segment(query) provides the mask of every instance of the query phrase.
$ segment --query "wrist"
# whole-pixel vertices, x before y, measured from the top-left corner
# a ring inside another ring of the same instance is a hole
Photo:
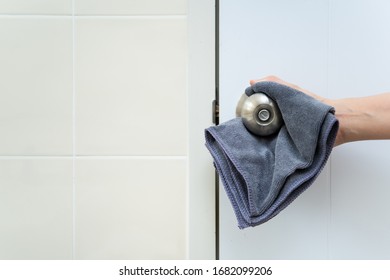
[[[339,100],[324,98],[322,102],[328,105],[333,107],[335,111],[335,116],[336,118],[339,122],[339,127],[336,138],[334,146],[336,146],[349,142],[348,137],[346,126],[348,115],[346,112],[350,110],[344,105],[346,104],[342,101],[344,100]]]

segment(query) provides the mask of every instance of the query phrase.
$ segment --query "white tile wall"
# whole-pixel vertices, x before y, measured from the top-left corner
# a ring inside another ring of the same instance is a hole
[[[29,15],[30,14],[51,14],[49,15],[58,14],[62,15],[65,14],[72,14],[72,0],[0,0],[0,14],[14,14],[18,15],[23,14]]]
[[[185,258],[187,254],[187,231],[186,227],[187,191],[187,31],[186,0],[148,1],[90,1],[74,0],[62,1],[26,0],[10,1],[0,0],[0,141],[0,259],[146,259]]]
[[[179,0],[130,0],[76,0],[76,14],[93,15],[108,15],[106,14],[115,15],[158,15],[165,14],[169,15],[176,14],[186,14],[187,5],[187,1]]]
[[[67,259],[72,258],[72,167],[72,161],[68,159],[49,158],[41,159],[28,158],[30,159],[0,159],[0,259]]]
[[[1,79],[0,88],[0,124],[1,128],[0,155],[71,155],[72,151],[72,19],[60,17],[50,18],[0,17],[0,75]]]
[[[76,140],[77,154],[86,155],[97,154],[120,155],[186,155],[186,146],[187,112],[186,103],[186,17],[174,18],[113,18],[81,18],[76,21],[76,84],[77,98],[76,107],[77,121]]]
[[[104,159],[100,160],[88,159],[81,159],[76,161],[76,259],[180,259],[185,258],[185,241],[186,231],[185,227],[186,209],[186,159],[170,160],[163,159]]]

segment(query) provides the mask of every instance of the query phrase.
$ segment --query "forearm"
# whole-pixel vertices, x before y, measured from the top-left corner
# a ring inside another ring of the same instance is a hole
[[[334,107],[336,117],[339,121],[339,130],[336,137],[335,146],[349,142],[363,140],[390,139],[390,92],[368,97],[352,98],[340,99],[336,100],[324,98],[313,93],[294,84],[282,80],[275,76],[268,76],[264,78],[250,81],[251,86],[252,85],[257,82],[266,81],[271,81],[280,83],[294,88],[307,94],[318,100]]]
[[[326,100],[326,103],[328,103],[334,107],[336,111],[336,117],[340,123],[340,129],[336,145],[349,142],[363,140],[386,139],[390,139],[390,92],[378,95],[358,98],[350,98],[335,100]]]

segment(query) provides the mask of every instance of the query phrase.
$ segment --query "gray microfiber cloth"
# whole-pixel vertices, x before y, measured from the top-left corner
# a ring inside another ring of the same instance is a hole
[[[249,96],[255,93],[265,93],[276,102],[281,112],[284,122],[279,132],[267,137],[257,136],[249,132],[243,124],[241,118],[236,118],[216,126],[211,127],[205,130],[206,145],[214,159],[214,163],[232,205],[238,221],[239,228],[244,228],[261,224],[272,218],[291,203],[298,196],[312,184],[323,168],[332,150],[338,129],[338,122],[334,115],[334,109],[301,92],[289,87],[273,82],[259,82],[246,89],[245,93]]]

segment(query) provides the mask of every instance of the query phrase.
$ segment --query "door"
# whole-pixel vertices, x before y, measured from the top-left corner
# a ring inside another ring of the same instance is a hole
[[[240,96],[248,85],[249,80],[272,74],[328,98],[341,98],[370,95],[390,91],[390,2],[382,0],[341,1],[331,0],[310,1],[306,0],[241,0],[219,0],[219,89],[220,123],[235,117],[235,107]],[[224,259],[390,259],[390,141],[365,141],[346,144],[335,148],[328,163],[314,184],[281,213],[266,223],[256,227],[242,230],[238,229],[234,213],[221,184],[219,194],[219,258]]]

